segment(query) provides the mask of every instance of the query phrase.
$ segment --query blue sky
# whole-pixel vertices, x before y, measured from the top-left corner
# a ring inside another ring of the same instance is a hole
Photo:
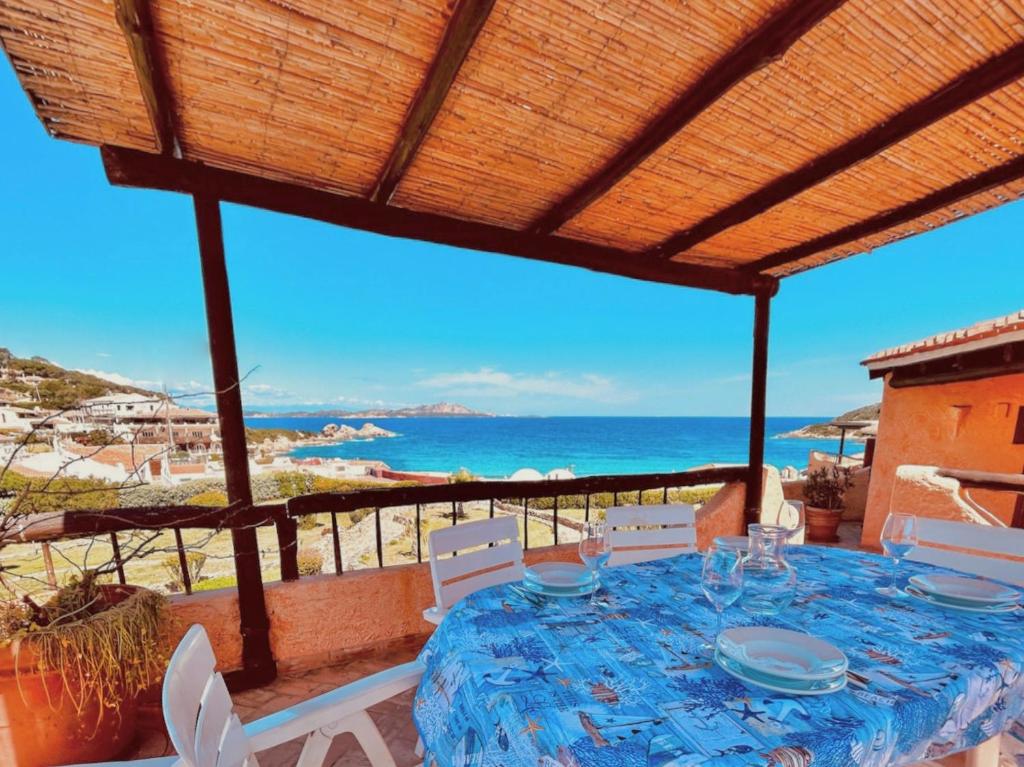
[[[744,415],[748,410],[752,299],[632,281],[565,267],[382,237],[241,207],[225,206],[224,220],[241,369],[251,370],[243,391],[247,408],[326,406],[344,408],[451,401],[506,414]],[[182,392],[209,392],[210,374],[195,233],[189,198],[166,193],[110,188],[96,149],[49,139],[6,63],[0,65],[0,234],[3,243],[0,288],[0,344],[21,356],[41,355],[68,367],[101,372]],[[773,304],[768,407],[769,415],[832,415],[879,398],[880,388],[857,362],[882,348],[1024,307],[1024,262],[1020,249],[1024,201],[934,232],[786,280]]]

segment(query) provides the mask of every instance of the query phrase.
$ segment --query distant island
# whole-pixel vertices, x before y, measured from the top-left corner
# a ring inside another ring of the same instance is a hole
[[[832,425],[832,422],[878,422],[880,415],[881,403],[875,403],[849,411],[827,422],[811,424],[792,431],[776,435],[780,439],[819,439],[840,438],[841,430],[837,427]],[[847,430],[847,439],[858,441],[864,440],[868,435],[864,434],[861,429]]]
[[[394,409],[373,409],[357,411],[350,411],[337,409],[312,411],[266,412],[252,411],[246,412],[245,416],[249,418],[323,418],[346,419],[382,418],[443,417],[494,417],[494,414],[475,410],[460,404],[442,402],[438,403]]]

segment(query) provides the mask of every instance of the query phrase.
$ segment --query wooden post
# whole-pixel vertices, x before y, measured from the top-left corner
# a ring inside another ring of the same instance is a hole
[[[41,546],[44,563],[47,575],[47,582],[50,588],[56,589],[58,585],[49,542],[43,542]]]
[[[763,475],[765,428],[767,364],[768,356],[769,324],[771,293],[766,291],[758,291],[755,295],[750,420],[748,474],[746,485],[745,516],[747,523],[759,522],[763,488]]]
[[[251,490],[229,286],[226,268],[219,201],[211,196],[197,193],[194,198],[213,377],[222,443],[228,502],[251,505],[253,501]],[[233,690],[245,689],[267,683],[276,677],[276,666],[269,643],[269,621],[267,617],[256,531],[252,528],[234,528],[232,538],[238,591],[243,663],[243,669],[225,676]]]

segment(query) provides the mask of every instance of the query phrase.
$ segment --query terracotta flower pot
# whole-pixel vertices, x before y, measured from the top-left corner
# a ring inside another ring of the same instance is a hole
[[[62,694],[64,681],[58,671],[40,673],[36,667],[36,657],[28,643],[23,643],[17,660],[10,646],[0,646],[0,708],[5,714],[0,720],[0,763],[5,767],[38,767],[110,760],[121,755],[133,739],[136,727],[137,703],[135,697],[125,697],[112,708],[101,709],[100,700],[86,700],[81,710],[76,709],[75,695]],[[133,593],[134,587],[104,587],[104,597],[113,605]]]
[[[842,517],[842,510],[831,510],[806,505],[805,512],[805,521],[808,539],[815,542],[839,542],[837,531]]]

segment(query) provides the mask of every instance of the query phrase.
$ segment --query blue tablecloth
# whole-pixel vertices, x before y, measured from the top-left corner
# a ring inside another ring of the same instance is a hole
[[[428,766],[579,767],[650,765],[737,767],[839,767],[902,764],[974,746],[1005,730],[1024,713],[1024,619],[1020,610],[1006,615],[980,615],[944,609],[912,599],[892,600],[876,595],[874,587],[887,582],[890,561],[872,554],[808,546],[791,549],[790,560],[799,571],[798,599],[776,619],[755,619],[735,607],[726,612],[726,625],[774,625],[805,631],[832,641],[848,655],[853,680],[843,692],[819,697],[791,697],[744,684],[703,659],[698,648],[714,631],[714,614],[699,589],[700,556],[692,555],[605,571],[605,600],[594,613],[584,599],[549,599],[538,607],[503,585],[468,596],[451,611],[420,654],[427,669],[416,695],[413,717],[427,749]],[[902,575],[937,569],[904,562]]]

